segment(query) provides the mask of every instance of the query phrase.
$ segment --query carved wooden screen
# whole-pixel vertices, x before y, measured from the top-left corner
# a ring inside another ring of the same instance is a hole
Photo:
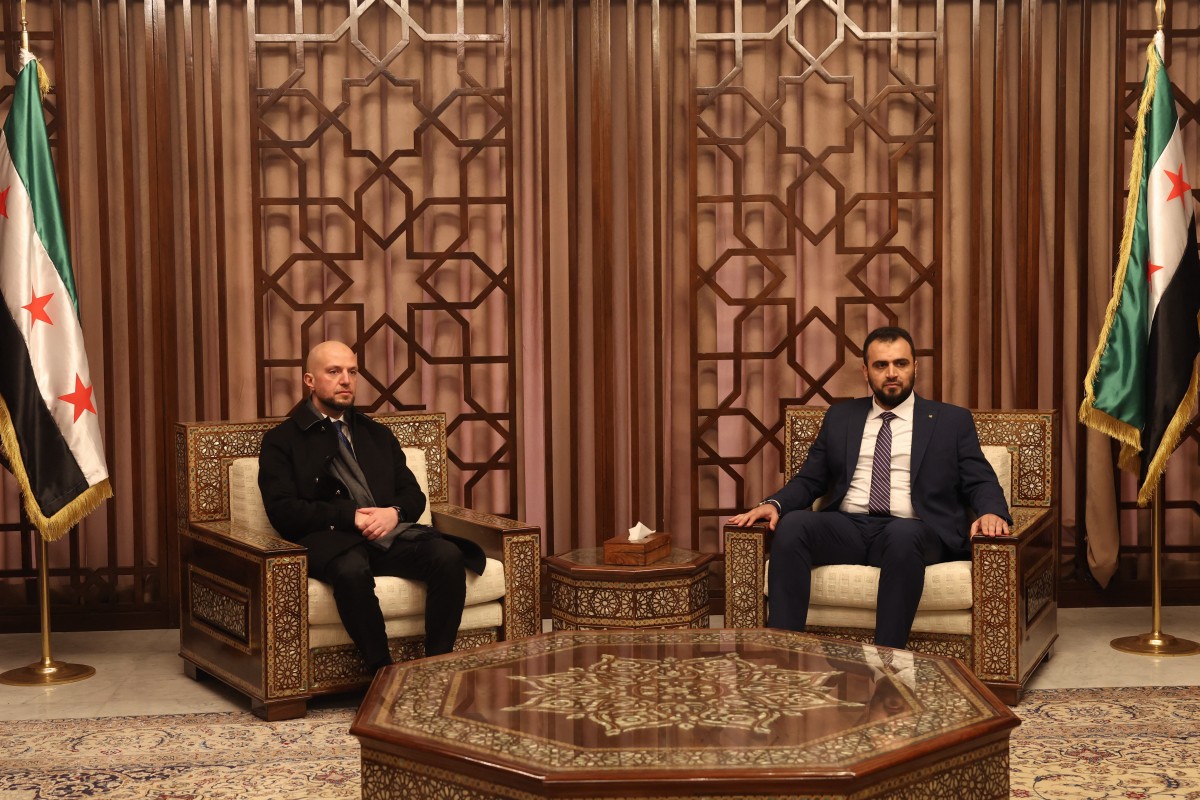
[[[258,341],[260,413],[282,415],[298,403],[302,356],[311,345],[328,338],[342,339],[358,351],[361,373],[357,403],[371,409],[447,411],[449,455],[464,491],[455,495],[502,513],[515,513],[514,447],[515,365],[509,8],[507,2],[373,3],[251,2],[249,7],[255,157],[253,185],[259,274]]]
[[[932,336],[941,330],[941,165],[942,5],[935,0],[899,4],[869,0],[822,3],[728,1],[707,3],[693,2],[695,166],[695,358],[697,498],[701,545],[713,546],[717,518],[743,509],[777,487],[781,471],[780,434],[784,406],[831,401],[862,392],[860,344],[870,328],[901,323],[913,332],[924,367],[918,389],[936,397],[940,392],[939,350]]]

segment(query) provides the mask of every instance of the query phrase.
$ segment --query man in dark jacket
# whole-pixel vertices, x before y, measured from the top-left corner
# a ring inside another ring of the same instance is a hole
[[[416,524],[427,502],[395,436],[387,428],[353,409],[358,372],[356,354],[341,342],[329,341],[315,346],[308,355],[303,382],[312,395],[292,416],[264,436],[260,456],[259,484],[268,518],[282,537],[307,547],[309,575],[331,585],[341,620],[372,671],[391,663],[383,615],[375,591],[375,576],[395,576],[423,581],[428,591],[425,609],[426,655],[437,655],[452,650],[465,603],[465,566],[480,575],[486,562],[479,546]]]
[[[915,396],[916,357],[909,332],[888,326],[871,332],[863,345],[863,373],[872,395],[831,405],[806,460],[797,474],[779,491],[754,508],[729,520],[735,526],[764,521],[774,531],[769,572],[769,627],[803,631],[806,624],[812,567],[831,564],[861,564],[880,567],[875,643],[898,648],[905,647],[923,590],[925,566],[969,557],[969,534],[1007,535],[1011,518],[995,473],[982,454],[973,420],[967,409]],[[825,498],[821,511],[808,510],[816,500]]]

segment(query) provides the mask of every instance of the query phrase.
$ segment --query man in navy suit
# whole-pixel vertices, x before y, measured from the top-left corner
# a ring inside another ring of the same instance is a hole
[[[969,536],[980,532],[988,536],[1008,535],[1011,517],[995,472],[982,454],[972,417],[965,408],[924,399],[912,393],[917,369],[913,339],[903,328],[886,327],[873,330],[864,341],[864,376],[873,396],[842,402],[830,407],[802,469],[778,492],[729,522],[741,526],[764,521],[774,533],[769,570],[769,627],[801,631],[806,626],[812,567],[833,564],[863,564],[880,568],[875,644],[900,648],[906,645],[923,589],[926,565],[969,558]],[[827,498],[820,512],[809,510],[814,501]]]

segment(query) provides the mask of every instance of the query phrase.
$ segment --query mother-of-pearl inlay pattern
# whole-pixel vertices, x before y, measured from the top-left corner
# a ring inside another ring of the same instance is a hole
[[[641,659],[605,654],[594,664],[538,676],[512,675],[510,679],[530,684],[529,700],[504,710],[515,711],[529,709],[564,715],[569,719],[588,719],[602,726],[609,737],[634,730],[672,726],[686,731],[698,726],[739,729],[768,734],[771,723],[784,715],[799,716],[812,709],[829,706],[859,708],[864,704],[837,699],[829,682],[843,674],[837,671],[811,672],[745,661],[738,653],[731,653],[693,658]]]

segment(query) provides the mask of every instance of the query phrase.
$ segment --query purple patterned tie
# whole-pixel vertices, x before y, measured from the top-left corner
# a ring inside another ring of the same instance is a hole
[[[891,420],[897,416],[888,410],[879,415],[882,422],[877,438],[874,451],[869,496],[868,511],[871,516],[887,516],[890,511],[890,476],[892,432],[890,426]]]

